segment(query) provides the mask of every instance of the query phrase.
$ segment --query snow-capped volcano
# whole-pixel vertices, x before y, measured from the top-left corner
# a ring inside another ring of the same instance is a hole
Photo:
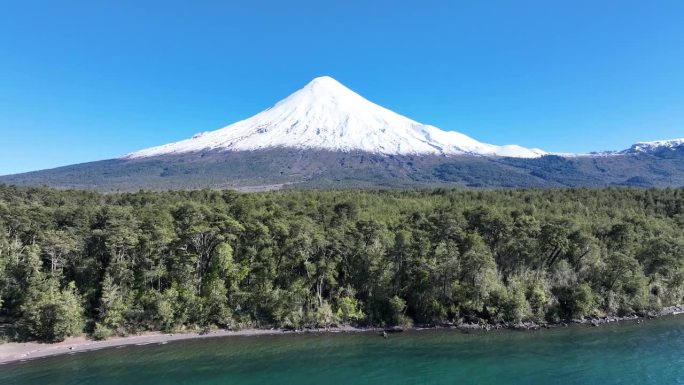
[[[436,127],[419,123],[373,103],[352,91],[331,77],[317,77],[302,88],[268,109],[249,118],[217,130],[198,134],[189,139],[128,154],[124,158],[137,158],[211,150],[248,151],[279,147],[339,151],[361,151],[378,154],[394,155],[403,154],[466,154],[531,158],[545,155],[544,150],[530,149],[515,145],[498,146],[479,142],[461,133],[442,130]]]
[[[139,189],[171,190],[175,189],[234,188],[256,191],[275,189],[285,186],[315,188],[464,187],[505,188],[630,186],[647,187],[684,187],[684,139],[638,143],[626,150],[584,154],[547,154],[542,151],[513,145],[499,146],[479,142],[463,134],[419,123],[370,102],[329,77],[320,77],[260,114],[218,130],[199,134],[189,139],[132,153],[124,157],[0,177],[0,184],[95,189],[106,191],[135,191]]]

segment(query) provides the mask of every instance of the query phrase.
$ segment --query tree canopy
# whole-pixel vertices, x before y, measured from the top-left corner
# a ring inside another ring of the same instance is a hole
[[[151,330],[223,327],[323,327],[345,324],[361,325],[434,324],[465,322],[558,322],[586,316],[639,314],[682,302],[684,295],[684,189],[600,189],[527,190],[289,191],[247,194],[211,190],[109,194],[80,191],[0,186],[0,320],[13,326],[23,338],[55,341],[85,331],[99,338]]]

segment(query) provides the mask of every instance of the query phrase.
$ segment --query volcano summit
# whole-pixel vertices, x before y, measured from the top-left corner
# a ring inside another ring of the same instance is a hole
[[[134,158],[212,150],[251,151],[273,148],[313,149],[345,152],[356,151],[387,155],[445,155],[466,154],[533,158],[546,154],[541,150],[529,149],[515,145],[498,146],[482,143],[460,133],[442,130],[436,127],[419,123],[371,102],[346,87],[331,77],[317,77],[302,88],[268,109],[252,117],[215,131],[200,133],[189,139],[140,151],[127,155],[128,158]]]

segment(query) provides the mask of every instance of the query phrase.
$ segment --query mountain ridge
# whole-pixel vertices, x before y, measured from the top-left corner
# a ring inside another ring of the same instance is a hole
[[[555,154],[513,145],[499,146],[483,143],[462,134],[419,123],[371,102],[328,77],[320,77],[268,109],[249,118],[217,130],[197,134],[186,140],[146,149],[118,158],[0,177],[0,183],[21,185],[118,191],[223,188],[245,189],[249,191],[287,187],[317,188],[378,187],[411,187],[538,188],[619,186],[658,187],[684,186],[684,139],[634,143],[629,149],[586,154]]]
[[[97,190],[108,192],[119,192],[145,190],[177,190],[211,188],[250,191],[286,188],[448,188],[457,187],[480,188],[542,188],[627,186],[632,187],[684,187],[684,146],[664,152],[588,157],[566,157],[547,155],[537,158],[515,158],[462,155],[391,155],[371,154],[357,151],[346,153],[331,151],[278,148],[250,151],[213,151],[155,156],[148,158],[105,160],[0,177],[0,183],[15,185]]]

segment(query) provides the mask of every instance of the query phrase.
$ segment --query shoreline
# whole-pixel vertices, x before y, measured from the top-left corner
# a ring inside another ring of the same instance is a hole
[[[159,332],[145,332],[141,334],[123,337],[116,337],[101,341],[90,340],[84,336],[70,337],[61,342],[55,343],[25,342],[11,342],[0,344],[0,365],[33,360],[40,358],[119,347],[137,345],[164,344],[174,341],[224,337],[244,337],[286,335],[296,335],[316,333],[352,333],[413,330],[451,330],[463,332],[486,332],[492,330],[531,331],[563,327],[570,325],[585,326],[599,326],[613,323],[628,322],[640,323],[644,320],[672,316],[684,315],[684,304],[665,308],[657,314],[644,317],[635,315],[624,317],[611,316],[600,318],[585,318],[581,320],[574,320],[569,324],[564,323],[554,324],[540,324],[532,322],[525,322],[513,324],[494,325],[484,324],[465,324],[438,326],[416,326],[408,328],[384,328],[372,327],[364,328],[347,326],[321,329],[288,330],[282,329],[246,329],[234,331],[222,329],[206,333],[198,332],[165,333]]]
[[[191,340],[224,337],[247,337],[281,335],[292,335],[316,333],[348,333],[380,331],[381,328],[334,327],[336,328],[295,330],[275,329],[251,329],[233,330],[221,329],[208,332],[186,332],[166,333],[151,331],[124,337],[113,337],[106,340],[98,341],[89,339],[85,336],[69,337],[61,342],[52,343],[30,342],[9,342],[0,344],[0,365],[16,362],[27,361],[40,358],[119,347],[137,345],[137,346],[157,344],[163,344],[174,341]]]

